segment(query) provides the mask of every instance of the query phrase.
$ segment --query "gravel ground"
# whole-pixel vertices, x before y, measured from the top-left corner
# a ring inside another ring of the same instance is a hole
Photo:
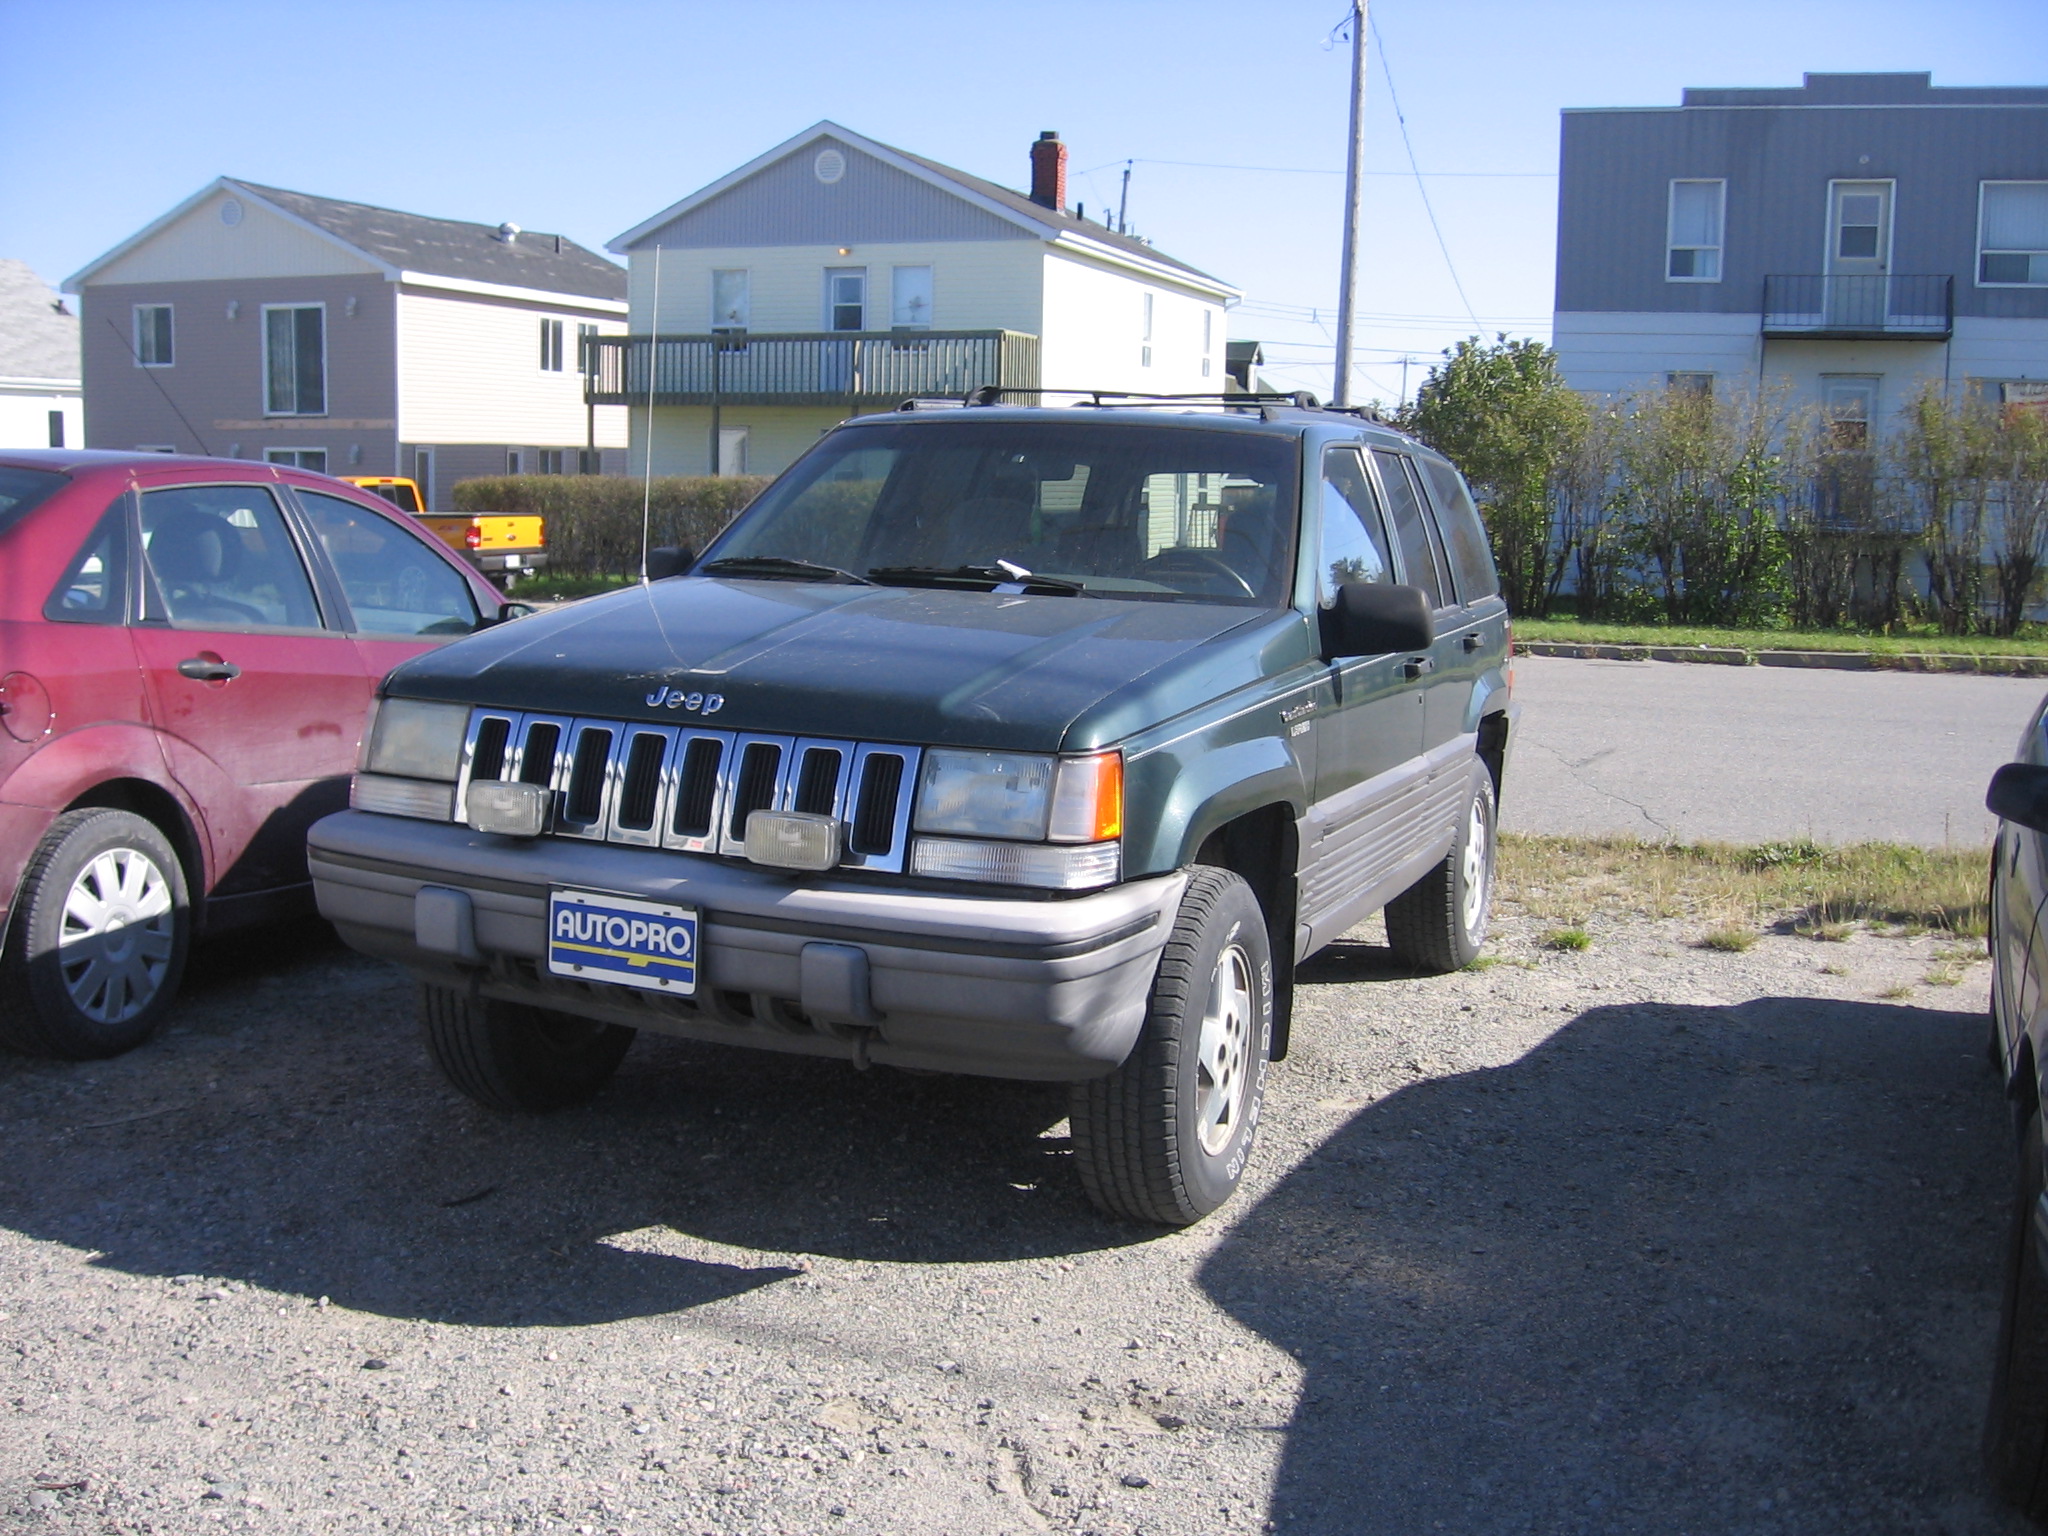
[[[499,1121],[445,1091],[424,1063],[405,979],[306,926],[205,954],[166,1033],[119,1062],[76,1066],[0,1061],[0,1529],[29,1531],[844,1532],[2010,1532],[2022,1527],[1986,1499],[1975,1451],[1993,1336],[2006,1162],[2000,1100],[1983,1056],[1986,966],[1934,986],[1936,939],[1767,937],[1744,954],[1696,949],[1697,928],[1649,923],[1599,929],[1583,955],[1540,950],[1531,921],[1507,917],[1491,969],[1420,981],[1395,970],[1368,929],[1306,969],[1292,1057],[1277,1073],[1250,1185],[1219,1219],[1171,1236],[1108,1223],[1078,1193],[1057,1091],[890,1073],[643,1038],[597,1103],[540,1122]]]

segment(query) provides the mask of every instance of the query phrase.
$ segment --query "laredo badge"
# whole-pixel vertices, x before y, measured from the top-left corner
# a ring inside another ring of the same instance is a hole
[[[548,933],[548,970],[554,974],[688,995],[696,990],[698,919],[697,911],[597,893],[558,889],[551,891]]]

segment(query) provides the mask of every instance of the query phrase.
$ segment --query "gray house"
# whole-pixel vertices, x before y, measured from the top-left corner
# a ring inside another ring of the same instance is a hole
[[[625,408],[585,404],[580,360],[602,336],[625,331],[626,272],[559,235],[421,216],[220,178],[76,274],[64,286],[81,299],[87,446],[206,453],[286,463],[339,475],[406,475],[419,479],[432,507],[444,507],[455,480],[482,474],[596,471],[624,467]]]
[[[2048,88],[1938,88],[1921,74],[1806,74],[1801,88],[1686,89],[1679,107],[1575,109],[1563,113],[1554,340],[1566,379],[1577,389],[1610,394],[1659,385],[1754,388],[1782,383],[1841,423],[1837,436],[1866,438],[1929,378],[2000,401],[2038,400],[2048,389]]]

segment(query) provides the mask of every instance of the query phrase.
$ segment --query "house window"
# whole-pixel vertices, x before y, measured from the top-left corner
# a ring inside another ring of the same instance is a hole
[[[524,456],[522,451],[518,449],[509,449],[507,455],[507,474],[516,476],[524,473]]]
[[[1876,415],[1879,376],[1822,375],[1822,410],[1826,426],[1825,441],[1830,452],[1858,453],[1867,451],[1871,445],[1871,428]]]
[[[1202,312],[1202,349],[1201,374],[1204,378],[1211,376],[1212,364],[1213,328],[1214,312],[1205,308]]]
[[[266,448],[264,452],[264,463],[284,465],[325,474],[327,469],[327,453],[325,449],[305,448]]]
[[[537,451],[538,461],[538,473],[545,475],[560,475],[564,473],[564,451],[559,449],[541,449]]]
[[[712,330],[746,330],[750,324],[750,272],[746,269],[719,269],[712,272]]]
[[[415,450],[413,478],[417,486],[422,507],[430,509],[434,507],[433,492],[433,476],[434,462],[432,449],[423,447]]]
[[[52,448],[61,448],[65,446],[65,432],[64,413],[60,410],[48,411],[48,446]]]
[[[593,372],[596,348],[595,344],[599,331],[595,324],[578,323],[577,328],[577,356],[578,372],[587,374]]]
[[[865,303],[866,269],[826,269],[826,329],[833,331],[856,332],[865,329]]]
[[[173,365],[173,310],[171,305],[134,305],[134,353],[138,365],[148,367],[167,367]]]
[[[559,319],[544,319],[540,320],[540,367],[542,371],[563,372],[564,321]]]
[[[1150,367],[1153,360],[1151,343],[1153,334],[1155,298],[1152,293],[1147,292],[1142,296],[1141,366]]]
[[[577,450],[577,474],[582,475],[596,475],[602,472],[601,450],[590,448]]]
[[[324,328],[324,305],[265,306],[263,310],[265,334],[265,411],[272,415],[320,415],[326,412]]]
[[[2048,181],[2029,182],[1983,182],[1981,189],[1978,280],[1981,285],[2048,286]]]
[[[1675,180],[1670,182],[1667,251],[1667,281],[1720,281],[1725,197],[1725,180]]]
[[[933,300],[933,274],[930,265],[896,266],[892,273],[892,328],[928,328],[931,323]]]
[[[1670,391],[1710,397],[1713,392],[1714,374],[1710,372],[1688,371],[1673,371],[1666,374],[1666,386]]]

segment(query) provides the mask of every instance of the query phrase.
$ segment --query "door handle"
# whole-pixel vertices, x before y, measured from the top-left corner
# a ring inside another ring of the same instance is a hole
[[[1404,664],[1404,673],[1407,679],[1412,680],[1417,679],[1434,669],[1434,661],[1427,656],[1410,658]]]
[[[237,665],[215,657],[201,656],[183,660],[176,667],[180,675],[190,679],[204,681],[226,681],[239,677],[241,670]]]
[[[1482,646],[1482,636],[1480,632],[1474,631],[1465,634],[1462,638],[1462,645],[1465,652],[1469,653],[1476,652]]]

